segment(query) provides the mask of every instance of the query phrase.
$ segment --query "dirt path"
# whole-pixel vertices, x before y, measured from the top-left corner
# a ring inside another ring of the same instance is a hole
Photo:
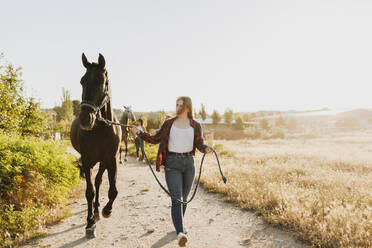
[[[170,211],[170,200],[157,184],[146,164],[137,162],[130,157],[128,162],[124,165],[120,165],[117,183],[119,193],[114,204],[112,216],[107,219],[102,218],[97,224],[97,239],[85,239],[86,209],[85,191],[80,192],[80,197],[70,204],[71,211],[73,215],[56,225],[46,228],[47,236],[33,244],[28,244],[21,247],[58,247],[62,248],[73,247],[97,247],[101,248],[110,247],[141,248],[155,247],[177,247],[176,236],[171,220]],[[194,200],[189,206],[186,216],[185,223],[189,230],[187,247],[203,248],[230,247],[307,247],[300,242],[295,240],[291,234],[264,223],[262,219],[251,212],[241,210],[236,205],[224,202],[221,196],[209,193],[199,187],[198,193]],[[104,173],[101,191],[101,210],[108,200],[108,186],[107,173]],[[164,183],[164,175],[162,171],[158,176]]]

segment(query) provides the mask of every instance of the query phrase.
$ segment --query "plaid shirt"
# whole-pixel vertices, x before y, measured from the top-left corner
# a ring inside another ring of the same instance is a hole
[[[156,163],[156,170],[160,172],[160,166],[165,164],[167,156],[168,148],[168,144],[171,126],[177,117],[173,117],[175,118],[168,119],[164,122],[159,131],[153,136],[146,132],[141,131],[138,135],[144,140],[149,143],[156,144],[160,143],[157,156]],[[194,156],[196,148],[200,151],[204,153],[207,146],[204,142],[201,125],[197,121],[190,119],[190,126],[194,128],[194,141],[192,153]]]

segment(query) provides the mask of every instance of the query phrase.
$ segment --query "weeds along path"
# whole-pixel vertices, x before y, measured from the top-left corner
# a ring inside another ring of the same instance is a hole
[[[63,248],[72,247],[123,247],[127,248],[170,247],[177,247],[176,236],[171,220],[170,211],[171,202],[169,197],[161,190],[146,164],[137,162],[129,156],[129,162],[119,166],[117,182],[119,193],[114,203],[112,216],[107,219],[102,218],[97,224],[97,238],[89,240],[85,238],[85,228],[87,212],[87,207],[85,197],[85,181],[81,182],[83,186],[79,197],[68,206],[71,210],[72,215],[58,224],[46,228],[44,237],[21,247],[59,247]],[[237,205],[224,202],[221,196],[209,193],[199,187],[197,196],[189,205],[185,220],[185,224],[189,230],[187,247],[203,248],[230,247],[308,247],[296,239],[291,234],[267,224],[252,212],[240,210]],[[107,173],[104,173],[101,191],[101,210],[108,200],[108,186]],[[157,175],[164,183],[164,175],[163,171]]]

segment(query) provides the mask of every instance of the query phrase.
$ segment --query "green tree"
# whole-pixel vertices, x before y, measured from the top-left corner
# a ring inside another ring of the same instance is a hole
[[[159,111],[158,114],[158,119],[159,127],[161,126],[166,119],[166,115],[165,111],[161,110],[163,111]]]
[[[61,120],[72,121],[74,116],[73,105],[70,95],[70,93],[69,91],[62,88],[62,96],[61,101],[62,99],[61,112]]]
[[[157,113],[157,117],[155,118],[148,118],[147,121],[147,128],[148,130],[153,129],[159,129],[165,120],[166,119],[166,115],[165,111],[158,111]]]
[[[212,118],[213,124],[218,124],[221,120],[221,116],[217,110],[214,110],[211,117]]]
[[[21,130],[21,135],[31,135],[35,136],[43,134],[47,130],[49,129],[48,124],[48,119],[47,114],[41,111],[40,107],[40,103],[35,100],[34,98],[30,98],[27,102],[24,110],[22,114],[23,118],[20,124]]]
[[[141,115],[140,118],[142,119],[144,128],[148,127],[147,126],[147,119],[148,119],[147,115],[143,114],[145,115]]]
[[[21,79],[22,74],[21,71],[21,67],[16,68],[9,63],[4,61],[3,54],[0,54],[0,128],[6,133],[10,134],[14,133],[37,135],[44,132],[46,123],[45,119],[41,110],[40,109],[40,103],[33,98],[27,98],[23,93],[23,82]]]
[[[3,55],[0,55],[0,129],[2,129],[7,133],[15,133],[20,131],[20,124],[22,120],[22,113],[25,108],[25,100],[22,94],[23,92],[23,83],[21,79],[21,68],[14,68],[13,65],[3,62]]]
[[[205,121],[207,117],[207,112],[206,112],[204,104],[201,104],[201,108],[199,112],[199,114],[203,121]]]
[[[233,118],[233,110],[229,109],[227,109],[224,114],[225,124],[230,125],[231,125]]]

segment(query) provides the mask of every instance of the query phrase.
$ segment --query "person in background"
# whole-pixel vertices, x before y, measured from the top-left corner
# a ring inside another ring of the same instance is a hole
[[[183,96],[178,98],[176,102],[176,117],[166,120],[162,125],[159,131],[154,136],[135,127],[132,128],[132,132],[136,133],[140,137],[147,142],[154,144],[160,143],[156,161],[156,170],[160,171],[160,165],[165,165],[165,177],[168,188],[171,194],[176,198],[180,200],[186,201],[195,177],[195,171],[194,156],[196,148],[203,153],[208,153],[214,151],[211,147],[205,144],[203,138],[201,125],[193,119],[193,111],[191,98]],[[183,219],[186,209],[186,205],[182,204],[177,201],[172,199],[171,215],[174,226],[176,230],[179,246],[184,247],[188,240],[187,235],[187,230],[184,225]]]
[[[137,161],[141,161],[144,160],[144,142],[142,138],[141,138],[136,134],[134,134],[135,138],[136,152],[136,159]],[[143,121],[141,118],[137,120],[137,123],[136,128],[141,131],[145,131],[145,128],[143,126]],[[141,147],[141,158],[139,155],[139,150]]]

